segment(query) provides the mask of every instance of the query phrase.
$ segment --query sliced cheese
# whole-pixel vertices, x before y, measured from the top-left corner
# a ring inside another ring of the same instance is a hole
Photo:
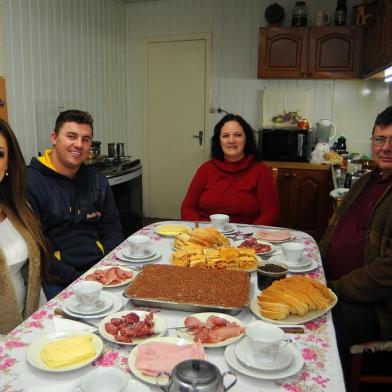
[[[158,228],[157,233],[160,234],[170,236],[174,236],[178,234],[186,231],[189,230],[189,227],[182,225],[170,224],[166,224],[168,225],[163,225]]]
[[[80,336],[73,336],[57,340],[46,345],[43,349],[40,354],[42,361],[50,368],[59,368],[78,363],[88,359],[93,358],[96,354],[96,350],[93,341],[93,335],[82,335]]]

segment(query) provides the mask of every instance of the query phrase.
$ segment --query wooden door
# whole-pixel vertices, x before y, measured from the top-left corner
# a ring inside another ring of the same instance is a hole
[[[208,128],[207,115],[209,88],[210,39],[208,34],[195,37],[165,37],[161,39],[150,39],[145,43],[146,55],[146,93],[147,97],[146,110],[145,156],[144,211],[146,216],[157,218],[171,218],[176,219],[180,217],[180,207],[190,182],[198,167],[206,157],[206,140],[209,147],[209,135],[205,135]],[[199,132],[203,132],[201,141],[195,137]]]
[[[346,79],[358,78],[360,74],[361,46],[361,37],[362,29],[358,27],[344,26],[340,27],[334,26],[328,26],[324,27],[313,27],[310,29],[309,44],[309,55],[307,76],[311,78],[323,78]]]
[[[8,122],[7,100],[6,91],[5,79],[0,77],[0,119],[2,119]]]
[[[308,44],[309,29],[306,27],[291,27],[287,28],[277,27],[260,28],[259,33],[259,55],[258,78],[301,78],[306,77],[307,66]]]

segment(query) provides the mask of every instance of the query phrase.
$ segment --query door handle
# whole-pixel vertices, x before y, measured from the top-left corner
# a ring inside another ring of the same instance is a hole
[[[203,142],[203,136],[204,132],[203,131],[199,131],[197,135],[195,135],[194,133],[193,138],[195,138],[199,139],[199,145],[201,146]]]

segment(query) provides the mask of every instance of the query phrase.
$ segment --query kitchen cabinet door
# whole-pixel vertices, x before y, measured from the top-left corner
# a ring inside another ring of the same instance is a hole
[[[309,32],[307,27],[295,27],[291,28],[273,27],[267,28],[260,28],[259,35],[259,55],[258,78],[302,78],[306,76],[307,64],[307,59]]]
[[[362,32],[361,28],[348,26],[334,27],[311,27],[310,32],[309,44],[308,67],[307,77],[315,79],[320,78],[347,79],[359,78],[360,74],[361,46],[361,42]]]
[[[384,0],[366,6],[366,15],[372,15],[364,29],[364,49],[362,59],[362,76],[366,77],[386,68],[392,64],[392,0]]]
[[[329,192],[332,188],[332,180],[330,171],[326,170],[311,170],[289,169],[279,168],[278,187],[280,201],[281,217],[281,226],[299,230],[306,232],[319,241],[322,237],[332,211],[332,204],[329,196]]]
[[[354,79],[360,77],[360,69],[362,36],[360,27],[340,26],[327,26],[323,27],[285,27],[274,27],[260,28],[259,37],[259,55],[258,78],[294,78],[299,79],[304,78],[321,79]]]

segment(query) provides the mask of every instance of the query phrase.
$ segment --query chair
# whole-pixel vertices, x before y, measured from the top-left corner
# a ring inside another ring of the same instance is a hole
[[[352,355],[351,377],[350,386],[350,392],[359,392],[360,383],[385,384],[392,384],[392,378],[390,366],[386,366],[386,357],[392,361],[392,341],[378,341],[374,342],[370,342],[354,345],[349,348]],[[385,369],[385,374],[380,374],[380,367],[382,368],[383,365]],[[376,373],[370,372],[369,373],[370,367],[375,370]],[[365,367],[369,367],[366,372],[365,374]]]

